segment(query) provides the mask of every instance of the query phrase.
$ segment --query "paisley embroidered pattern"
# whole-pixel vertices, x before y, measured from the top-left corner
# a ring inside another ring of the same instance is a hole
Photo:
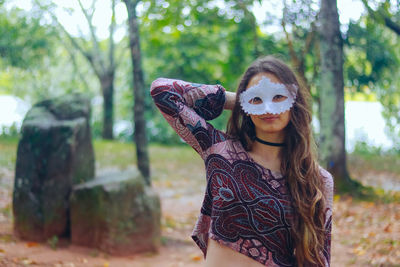
[[[217,154],[212,154],[206,161],[206,167],[208,182],[206,195],[212,203],[211,216],[212,220],[211,225],[213,233],[224,240],[229,242],[250,241],[251,246],[247,248],[248,256],[262,262],[261,258],[268,261],[267,254],[270,251],[274,261],[282,266],[293,266],[292,262],[293,246],[291,241],[290,224],[289,220],[293,212],[289,197],[280,195],[280,192],[271,187],[266,180],[261,179],[261,173],[256,167],[254,163],[247,161],[235,161],[232,165],[224,158]]]

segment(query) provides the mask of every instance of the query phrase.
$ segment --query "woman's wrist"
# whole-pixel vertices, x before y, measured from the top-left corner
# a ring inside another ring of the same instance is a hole
[[[236,98],[236,93],[227,91],[225,91],[225,95],[226,99],[224,106],[224,109],[227,109],[232,110],[235,104]]]

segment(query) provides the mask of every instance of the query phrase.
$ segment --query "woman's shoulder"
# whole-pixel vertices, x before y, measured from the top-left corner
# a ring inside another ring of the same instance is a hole
[[[319,165],[320,175],[323,180],[325,186],[328,191],[329,192],[333,192],[334,182],[332,174],[325,169]]]
[[[331,181],[333,178],[333,177],[330,172],[329,173],[326,169],[319,165],[320,175],[322,176],[326,179],[330,179]]]

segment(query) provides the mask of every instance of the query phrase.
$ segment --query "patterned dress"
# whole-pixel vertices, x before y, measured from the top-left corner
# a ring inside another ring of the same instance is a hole
[[[223,109],[225,101],[225,89],[220,85],[211,85],[195,84],[179,80],[160,78],[151,83],[151,94],[156,105],[168,122],[185,142],[192,146],[199,154],[205,162],[207,185],[200,213],[192,234],[193,239],[206,257],[208,238],[212,239],[267,266],[296,266],[291,230],[293,223],[293,211],[292,200],[285,177],[278,172],[274,172],[255,162],[239,141],[228,138],[227,134],[214,128],[207,120],[211,120],[219,116]],[[333,191],[333,178],[326,170],[320,168],[321,173],[324,180],[328,202],[325,218],[326,240],[322,253],[326,262],[325,266],[330,266],[330,253]]]

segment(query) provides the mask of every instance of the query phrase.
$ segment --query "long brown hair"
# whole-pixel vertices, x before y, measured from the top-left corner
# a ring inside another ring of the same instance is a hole
[[[266,72],[275,75],[283,84],[295,84],[298,88],[296,100],[290,111],[290,120],[285,129],[285,142],[286,146],[282,148],[280,155],[281,159],[281,173],[287,177],[295,211],[295,219],[292,229],[296,260],[299,267],[306,266],[324,266],[324,262],[322,253],[325,240],[325,231],[324,226],[325,218],[324,213],[326,202],[323,192],[323,186],[319,167],[317,163],[316,148],[312,133],[311,120],[310,95],[307,89],[300,83],[291,69],[283,61],[271,56],[267,56],[257,60],[247,69],[242,78],[237,89],[236,102],[227,126],[227,134],[234,138],[238,139],[246,150],[250,150],[255,136],[255,128],[249,116],[244,113],[239,104],[239,95],[246,89],[251,78],[258,73]]]

